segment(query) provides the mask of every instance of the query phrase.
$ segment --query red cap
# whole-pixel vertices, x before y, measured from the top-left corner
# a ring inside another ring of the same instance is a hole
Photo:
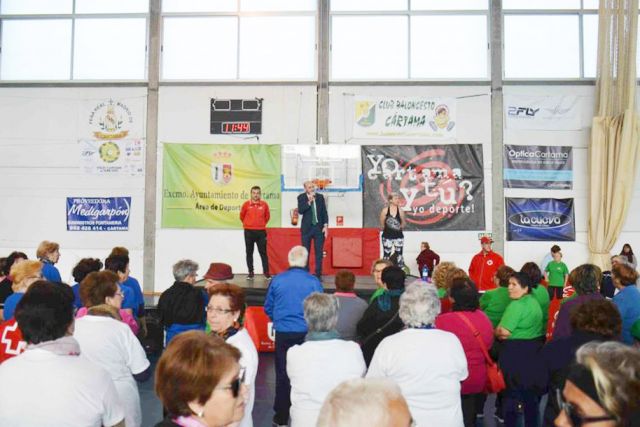
[[[231,266],[227,264],[223,263],[211,263],[209,268],[204,277],[205,279],[216,280],[228,280],[234,277]]]
[[[493,241],[490,236],[483,236],[480,240],[481,244],[490,243],[488,244],[493,243]]]

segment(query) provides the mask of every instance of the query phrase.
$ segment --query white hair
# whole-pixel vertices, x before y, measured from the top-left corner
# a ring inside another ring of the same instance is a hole
[[[290,267],[299,267],[303,268],[306,266],[308,257],[308,252],[306,248],[302,246],[295,246],[288,252],[288,261]]]
[[[393,401],[405,401],[400,389],[392,380],[381,378],[358,378],[345,381],[332,390],[325,400],[320,411],[316,427],[389,427],[393,426],[392,412],[389,408]]]
[[[195,275],[199,267],[197,263],[188,259],[178,261],[178,262],[173,265],[173,274],[176,281],[183,281],[190,275]]]
[[[334,330],[336,327],[338,319],[338,299],[333,295],[314,292],[305,299],[303,304],[304,312],[304,318],[307,324],[309,332],[324,332]]]
[[[399,306],[399,317],[407,327],[416,327],[432,325],[436,317],[440,312],[441,306],[436,287],[432,284],[421,282],[413,282],[408,286],[400,297]]]

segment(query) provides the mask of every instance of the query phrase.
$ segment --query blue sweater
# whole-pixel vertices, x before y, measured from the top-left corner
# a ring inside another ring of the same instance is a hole
[[[129,308],[133,310],[134,316],[138,317],[144,315],[144,298],[139,283],[136,279],[132,277],[128,277],[128,279],[122,283],[120,285],[125,295],[125,297],[123,301],[122,308]]]
[[[631,328],[634,322],[640,318],[640,291],[638,290],[636,285],[629,285],[620,290],[613,298],[613,301],[619,309],[622,319],[622,341],[627,344],[633,344],[633,339],[631,335]]]
[[[293,267],[288,270],[275,276],[272,280],[268,289],[265,301],[264,308],[266,313],[273,322],[274,329],[278,332],[307,332],[307,326],[303,314],[303,302],[306,297],[314,292],[323,292],[322,286],[319,280],[314,276],[310,274],[302,268],[297,267]]]
[[[44,279],[53,282],[62,282],[60,274],[57,268],[51,262],[47,261],[42,261],[43,263],[42,274]]]

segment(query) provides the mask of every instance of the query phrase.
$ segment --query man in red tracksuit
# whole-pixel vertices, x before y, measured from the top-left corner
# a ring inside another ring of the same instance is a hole
[[[479,291],[484,291],[496,288],[496,286],[493,280],[494,275],[500,266],[504,265],[504,259],[497,253],[492,251],[491,245],[493,242],[491,238],[487,236],[483,236],[480,240],[482,250],[472,258],[469,268],[469,276],[476,284]]]
[[[240,219],[243,224],[246,249],[246,260],[249,274],[247,279],[251,281],[254,277],[253,259],[254,247],[254,243],[257,244],[258,249],[262,262],[264,278],[270,279],[271,277],[269,273],[267,251],[267,239],[266,226],[270,218],[270,213],[268,204],[261,199],[261,189],[258,185],[251,188],[251,198],[243,204],[240,213]]]

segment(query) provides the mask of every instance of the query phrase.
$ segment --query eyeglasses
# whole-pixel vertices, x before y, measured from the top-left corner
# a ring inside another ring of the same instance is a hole
[[[241,386],[244,382],[245,378],[246,370],[245,368],[241,368],[239,374],[230,384],[226,386],[216,387],[216,389],[225,390],[230,389],[234,398],[238,398]]]
[[[225,314],[229,314],[234,312],[234,310],[230,309],[215,308],[215,307],[206,306],[205,309],[206,312],[210,313],[214,313],[220,315]]]
[[[584,417],[577,413],[576,414],[576,409],[572,404],[565,401],[562,395],[562,391],[558,388],[556,391],[556,396],[558,405],[561,411],[564,411],[567,416],[570,420],[572,425],[575,427],[581,426],[585,424],[606,421],[616,420],[616,418],[612,416],[607,415],[603,416],[589,417]]]

